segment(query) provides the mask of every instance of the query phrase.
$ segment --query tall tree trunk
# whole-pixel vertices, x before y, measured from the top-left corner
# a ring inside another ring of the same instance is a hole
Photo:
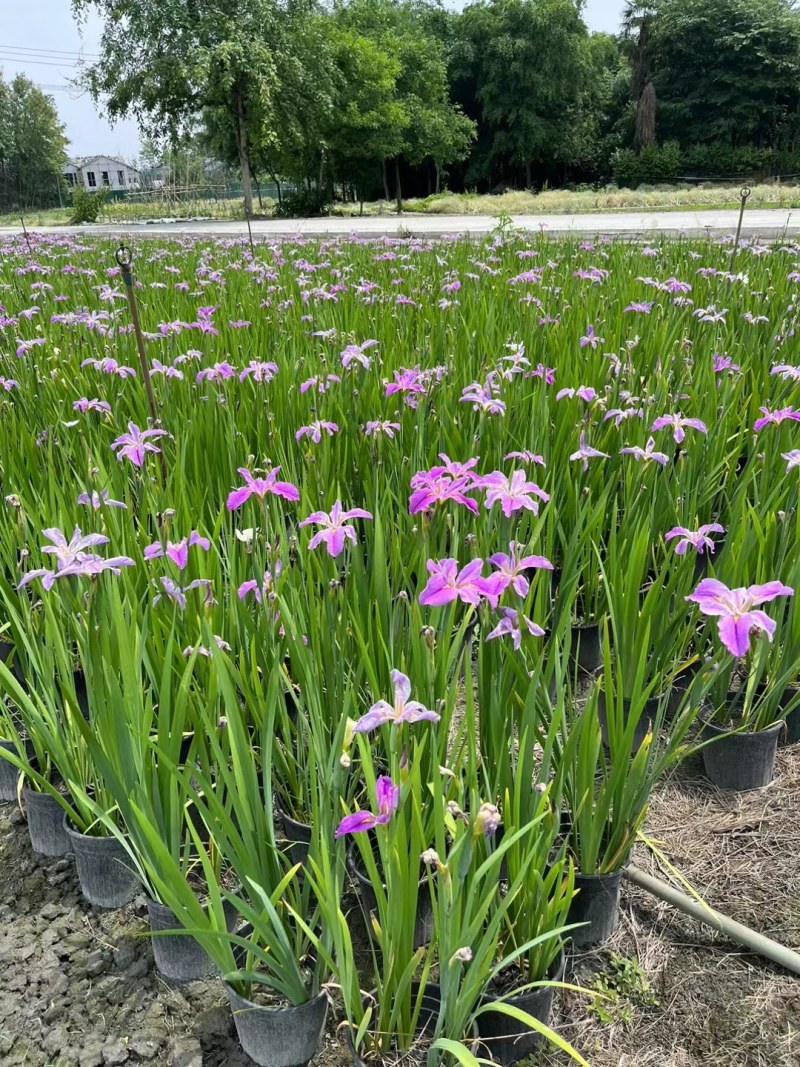
[[[526,189],[532,189],[532,175],[531,162],[526,160],[525,167],[525,175]]]
[[[282,206],[282,193],[281,184],[275,173],[272,171],[270,171],[270,176],[271,176],[276,187],[279,208]]]
[[[260,211],[263,211],[263,202],[260,184],[256,176],[255,178],[254,176],[253,181],[255,185],[259,206]]]
[[[387,162],[384,158],[382,161],[382,173],[384,189],[385,199],[388,202],[391,198],[388,181]]]
[[[241,90],[237,88],[236,93],[237,127],[237,145],[240,163],[243,191],[244,208],[247,218],[253,215],[252,185],[245,118],[244,103]]]
[[[402,214],[402,193],[400,173],[399,155],[395,160],[395,187],[397,211],[398,214]]]
[[[434,164],[435,166],[435,192],[437,196],[440,192],[441,186],[441,170],[440,166],[438,162]]]
[[[656,144],[656,123],[657,101],[655,90],[652,81],[648,81],[638,101],[635,118],[634,146],[637,151]]]

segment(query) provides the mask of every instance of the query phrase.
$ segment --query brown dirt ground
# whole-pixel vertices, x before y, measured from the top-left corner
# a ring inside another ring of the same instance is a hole
[[[1,1067],[101,1067],[145,1063],[170,1067],[245,1067],[251,1062],[239,1049],[224,995],[218,981],[171,987],[153,969],[142,898],[117,913],[93,909],[80,897],[71,860],[48,860],[32,855],[20,811],[6,805],[0,809],[0,1059]],[[614,956],[638,960],[658,1004],[644,1005],[626,991],[612,1008],[613,1022],[601,1022],[586,995],[559,993],[553,1026],[597,1067],[800,1067],[800,979],[745,951],[634,887],[624,885],[620,926],[609,944],[573,958],[572,979],[584,986],[609,973]],[[766,789],[743,795],[721,793],[703,779],[701,757],[693,757],[656,791],[645,830],[701,895],[721,911],[790,947],[800,948],[800,827],[797,810],[800,797],[800,746],[780,750],[775,783]],[[313,1067],[342,1067],[351,1061],[336,1038],[333,1020]],[[641,844],[633,855],[635,865],[669,881],[669,874]],[[552,1067],[569,1062],[562,1054],[543,1051],[525,1066]]]

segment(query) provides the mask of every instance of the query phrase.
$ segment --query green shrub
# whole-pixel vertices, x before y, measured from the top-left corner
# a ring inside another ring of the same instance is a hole
[[[73,210],[69,222],[74,224],[90,222],[97,222],[101,209],[107,198],[107,194],[105,189],[90,192],[82,186],[76,186],[72,193],[72,206]]]
[[[283,196],[281,204],[275,208],[275,216],[281,218],[292,218],[315,217],[328,213],[330,203],[329,194],[325,191],[314,189],[299,189],[293,192]]]
[[[682,161],[681,149],[677,142],[671,141],[661,145],[649,146],[637,153],[629,149],[618,150],[615,154],[612,162],[615,183],[619,186],[637,188],[642,184],[653,185],[673,182],[681,175]]]

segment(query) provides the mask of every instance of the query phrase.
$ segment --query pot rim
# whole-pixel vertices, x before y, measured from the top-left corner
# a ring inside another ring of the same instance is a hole
[[[249,1009],[277,1015],[283,1013],[299,1012],[318,1006],[321,1000],[326,999],[330,1004],[330,998],[327,991],[324,987],[320,989],[319,993],[302,1004],[296,1005],[288,1003],[284,1006],[276,1007],[265,1005],[260,1005],[239,994],[228,981],[223,978],[222,983],[229,998],[235,998]],[[269,982],[260,983],[274,990],[273,986]]]
[[[779,733],[785,729],[785,718],[783,717],[768,726],[758,730],[750,728],[733,728],[721,726],[711,721],[711,717],[700,712],[699,717],[703,724],[703,729],[716,733],[720,737],[725,736],[747,738],[763,737],[772,733]]]

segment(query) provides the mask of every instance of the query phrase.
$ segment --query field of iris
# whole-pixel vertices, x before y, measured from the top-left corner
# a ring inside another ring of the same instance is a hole
[[[155,961],[169,979],[222,972],[243,1048],[258,1062],[293,1067],[314,1056],[329,1008],[344,1022],[354,1062],[513,1063],[532,1052],[537,1032],[579,1063],[587,1060],[547,1026],[553,987],[530,984],[564,980],[564,956],[613,932],[623,873],[660,777],[699,749],[710,779],[728,790],[768,785],[778,742],[800,740],[800,542],[798,538],[800,245],[749,243],[731,257],[731,242],[564,243],[500,228],[490,239],[284,241],[250,247],[243,241],[143,241],[134,250],[134,286],[153,395],[149,399],[114,244],[65,236],[8,240],[0,249],[2,695],[0,721],[5,797],[24,796],[34,848],[75,853],[84,893],[97,906],[120,906],[145,886],[152,928],[192,932],[154,937]]]

